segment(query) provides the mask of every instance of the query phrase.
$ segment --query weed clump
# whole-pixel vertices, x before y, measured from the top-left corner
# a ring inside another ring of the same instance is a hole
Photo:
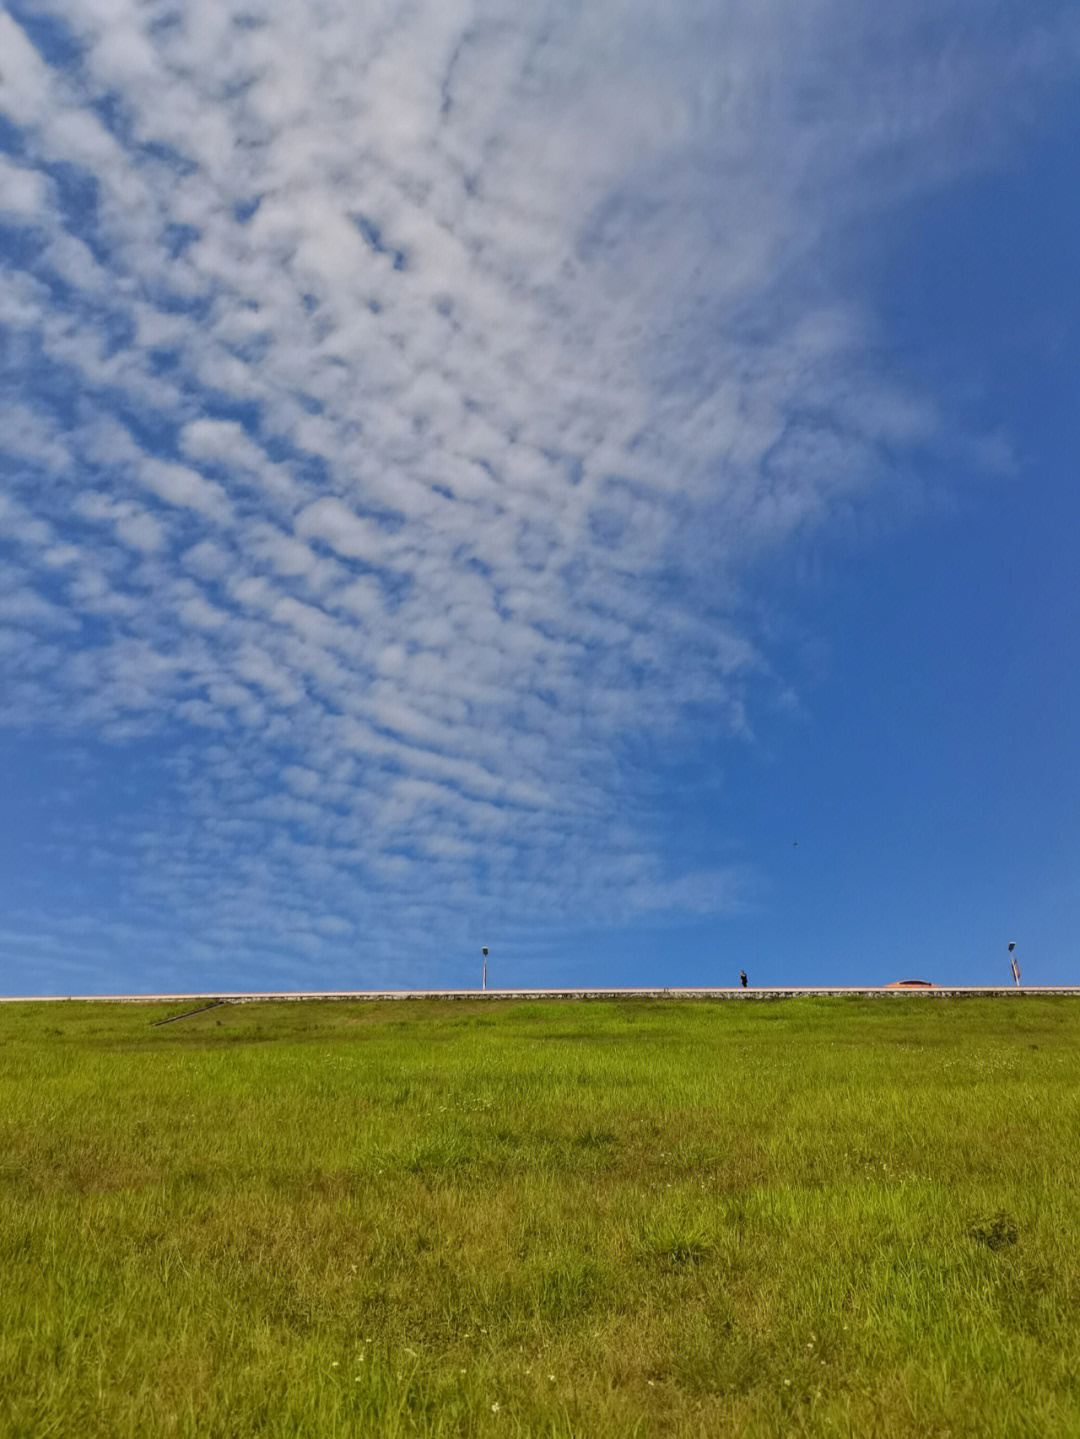
[[[970,1232],[972,1238],[992,1251],[997,1251],[1015,1244],[1018,1238],[1019,1232],[1016,1222],[1006,1212],[998,1212],[985,1222],[977,1223],[971,1227]]]

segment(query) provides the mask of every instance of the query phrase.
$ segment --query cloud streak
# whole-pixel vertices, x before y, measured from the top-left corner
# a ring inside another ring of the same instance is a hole
[[[159,933],[199,911],[189,962],[228,945],[252,962],[289,951],[326,966],[362,944],[372,971],[391,978],[395,952],[417,963],[482,923],[608,922],[644,911],[699,912],[743,903],[753,879],[719,858],[666,853],[634,744],[669,750],[752,734],[754,710],[784,693],[745,590],[748,567],[770,550],[833,523],[844,508],[888,504],[918,454],[950,455],[972,441],[932,396],[903,388],[880,357],[872,308],[824,262],[855,222],[968,169],[995,164],[1023,139],[1026,111],[1077,74],[1076,16],[1055,5],[978,32],[975,5],[915,6],[881,17],[849,4],[685,6],[668,22],[644,5],[567,12],[543,6],[272,5],[51,3],[0,13],[4,139],[0,178],[6,373],[0,410],[4,473],[3,725],[106,743],[116,755],[153,740],[153,792],[96,833],[119,872],[133,933]]]

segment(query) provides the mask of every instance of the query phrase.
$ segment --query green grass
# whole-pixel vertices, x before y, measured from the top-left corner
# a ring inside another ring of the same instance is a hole
[[[1080,1435],[1080,1003],[1067,999],[900,999],[809,999],[770,1004],[685,1002],[296,1004],[229,1006],[152,1029],[164,1006],[19,1005],[0,1010],[0,1433],[7,1435],[714,1435]]]

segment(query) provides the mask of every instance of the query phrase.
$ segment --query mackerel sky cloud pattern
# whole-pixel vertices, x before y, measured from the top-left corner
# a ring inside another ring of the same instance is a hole
[[[0,10],[0,543],[0,726],[35,747],[23,866],[8,892],[2,950],[57,983],[107,988],[120,951],[136,988],[230,982],[445,982],[490,933],[524,957],[568,928],[733,912],[754,903],[763,878],[731,834],[675,843],[653,760],[691,753],[709,770],[758,744],[763,716],[798,715],[798,683],[771,646],[775,617],[752,576],[772,552],[922,505],[940,473],[957,463],[999,482],[1014,465],[1008,438],[968,421],[961,402],[891,364],[866,287],[845,284],[843,257],[855,233],[932,188],[1008,163],[1080,70],[1080,28],[1072,6],[1027,5],[983,25],[984,4],[755,3],[570,7],[522,4],[44,0]]]

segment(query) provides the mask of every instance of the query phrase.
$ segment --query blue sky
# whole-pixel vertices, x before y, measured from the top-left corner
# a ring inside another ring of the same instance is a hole
[[[1079,582],[1080,12],[1072,3],[853,3],[552,6],[97,0],[8,1],[0,13],[0,983],[5,993],[476,984],[485,943],[493,983],[732,983],[860,983],[917,975],[963,984],[1006,980],[1010,939],[1031,983],[1075,982],[1080,922]]]

